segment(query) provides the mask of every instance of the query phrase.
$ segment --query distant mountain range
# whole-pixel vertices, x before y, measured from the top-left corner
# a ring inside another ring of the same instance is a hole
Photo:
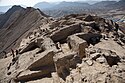
[[[54,3],[42,2],[35,4],[34,7],[37,8],[45,10],[48,10],[49,8],[49,10],[62,8],[69,7],[81,7],[85,8],[83,7],[87,8],[91,9],[89,8],[93,9],[98,8],[96,9],[105,8],[121,8],[125,7],[125,0],[121,0],[119,1],[102,1],[98,2],[100,1],[94,2],[89,1],[87,2],[79,2],[81,1],[77,2],[68,2],[64,1],[57,4],[58,3]],[[93,3],[95,4],[92,4]]]
[[[45,12],[45,14],[55,17],[58,17],[69,14],[82,13],[92,13],[97,12],[95,13],[102,12],[106,12],[113,9],[125,9],[125,0],[122,0],[118,1],[108,1],[92,2],[90,1],[86,3],[87,2],[68,2],[64,1],[59,3],[52,3],[44,2],[40,2],[34,5],[34,8],[38,8],[44,12]],[[11,6],[2,6],[4,7],[0,7],[0,12],[4,12],[8,10]],[[25,7],[24,5],[23,7]],[[95,4],[92,4],[93,3]]]
[[[35,3],[34,8],[45,9],[51,8],[55,6],[57,4],[52,3],[54,4],[46,2],[45,2],[41,2],[36,4]]]
[[[43,2],[38,3],[33,7],[41,9],[43,11],[47,14],[54,17],[58,17],[69,14],[76,13],[88,13],[99,12],[103,12],[108,11],[114,9],[118,9],[125,8],[125,1],[123,0],[119,0],[121,1],[107,1],[93,2],[95,4],[90,4],[90,2],[84,3],[86,2],[68,2],[64,1],[57,4],[54,3],[52,4],[53,3]]]
[[[107,6],[113,9],[125,9],[125,0],[120,0],[120,1],[113,4],[110,4]]]
[[[87,3],[79,2],[68,2],[64,1],[57,4],[55,3],[51,4],[53,3],[44,2],[36,3],[38,4],[34,5],[35,8],[44,9],[42,10],[46,10],[50,9],[48,10],[52,9],[50,10],[54,9],[58,9],[68,7],[86,7],[91,6]]]
[[[109,7],[109,5],[112,5],[118,2],[114,1],[102,1],[97,3],[96,3],[92,5],[90,5],[94,8],[102,8]]]

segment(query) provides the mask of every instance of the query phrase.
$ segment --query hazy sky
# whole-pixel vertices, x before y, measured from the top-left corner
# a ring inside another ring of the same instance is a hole
[[[65,1],[94,1],[92,0],[0,0],[0,6],[11,5],[17,5],[21,4],[29,6],[32,6],[37,3],[40,2],[46,1],[47,2],[52,2]],[[101,0],[95,0],[98,1],[103,1]]]

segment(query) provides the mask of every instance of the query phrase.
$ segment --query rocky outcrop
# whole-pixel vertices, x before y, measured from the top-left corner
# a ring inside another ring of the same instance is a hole
[[[68,43],[70,47],[74,52],[78,52],[79,57],[82,58],[86,56],[85,52],[85,48],[89,47],[88,46],[87,42],[84,40],[78,37],[79,36],[71,35],[73,36],[69,36],[68,39]]]
[[[97,33],[79,33],[75,35],[79,36],[78,37],[84,40],[89,44],[93,44],[93,45],[99,42],[100,42],[100,40],[102,37],[102,35]]]
[[[38,27],[37,28],[33,27],[32,28],[27,35],[21,42],[17,50],[16,51],[12,49],[12,53],[7,53],[9,54],[3,53],[7,56],[6,57],[5,59],[0,60],[0,62],[4,64],[6,66],[4,66],[0,64],[0,77],[1,75],[0,82],[3,83],[9,83],[22,82],[33,83],[31,82],[40,83],[52,83],[50,82],[59,83],[81,83],[83,82],[88,83],[88,82],[92,83],[100,82],[105,83],[116,82],[120,83],[124,83],[125,79],[125,51],[124,53],[125,47],[124,43],[122,40],[124,36],[124,35],[119,29],[117,25],[117,24],[112,21],[103,19],[96,16],[88,15],[84,15],[74,14],[54,20],[46,17],[41,17],[40,11],[40,17],[38,14],[38,17],[42,19],[34,23],[39,26]],[[28,11],[32,10],[32,14],[29,15],[35,14],[35,16],[38,10],[30,8],[30,10]],[[42,26],[41,22],[43,22],[44,20],[44,26]],[[45,18],[48,21],[50,22],[45,22]],[[35,19],[37,16],[34,17],[34,18]],[[39,25],[39,21],[40,21],[40,25]],[[35,13],[33,13],[34,10]]]
[[[45,71],[28,71],[27,69],[27,71],[20,73],[20,75],[15,79],[13,80],[17,81],[24,82],[33,80],[45,77],[50,77],[50,73],[49,73]]]
[[[68,36],[73,34],[76,33],[80,32],[81,29],[80,28],[79,24],[75,24],[68,26],[64,27],[61,29],[55,32],[51,35],[51,37],[54,42],[58,42],[62,40],[65,40]]]
[[[117,65],[118,62],[120,62],[120,57],[116,53],[109,50],[101,49],[100,48],[93,48],[93,49],[91,49],[91,51],[95,51],[98,50],[97,52],[93,53],[90,54],[90,56],[92,60],[94,60],[102,64],[102,63],[104,63],[110,66]],[[89,49],[90,50],[90,49]],[[98,52],[99,51],[99,52]]]
[[[61,53],[57,53],[54,57],[54,62],[56,67],[56,71],[61,78],[65,80],[66,80],[66,78],[70,73],[70,68],[76,68],[77,63],[81,63],[81,60],[79,56],[75,53],[69,53],[66,55],[65,55]]]
[[[44,69],[45,67],[45,70],[50,69],[51,66],[52,68],[54,65],[53,59],[54,53],[53,51],[46,51],[41,54],[37,55],[39,57],[35,58],[37,59],[32,62],[34,63],[30,63],[32,64],[27,68],[30,70]],[[52,70],[52,69],[51,67],[51,72]]]

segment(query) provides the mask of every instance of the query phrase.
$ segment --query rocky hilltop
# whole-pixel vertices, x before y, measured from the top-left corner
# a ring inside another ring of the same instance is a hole
[[[125,36],[123,32],[119,30],[119,25],[111,20],[104,19],[94,15],[80,14],[73,14],[56,19],[48,17],[42,13],[38,10],[33,8],[29,8],[25,9],[21,9],[25,15],[16,16],[16,14],[12,14],[18,18],[14,21],[8,21],[9,23],[12,22],[10,26],[1,29],[1,34],[0,38],[2,37],[4,41],[1,45],[6,45],[0,48],[5,49],[7,42],[9,42],[9,46],[6,48],[11,51],[6,54],[5,51],[2,51],[6,57],[0,60],[0,83],[124,83],[125,81]],[[20,40],[21,41],[16,48],[12,44]],[[9,36],[7,39],[7,32],[3,31],[8,31]],[[15,11],[19,13],[19,10]],[[17,14],[23,14],[22,13]]]

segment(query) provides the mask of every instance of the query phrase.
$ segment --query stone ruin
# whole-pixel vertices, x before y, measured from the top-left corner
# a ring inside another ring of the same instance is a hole
[[[90,69],[98,64],[100,66],[100,64],[108,66],[107,70],[108,72],[108,68],[112,67],[121,63],[121,57],[119,56],[114,52],[110,50],[109,50],[93,47],[97,44],[103,40],[112,39],[118,39],[117,35],[113,35],[116,33],[118,34],[118,30],[117,29],[116,24],[111,21],[107,20],[95,16],[87,15],[89,16],[76,15],[78,16],[74,17],[73,18],[71,14],[70,18],[66,17],[59,19],[56,21],[52,21],[52,23],[46,25],[47,27],[48,28],[41,27],[34,31],[38,31],[36,33],[32,34],[24,40],[26,41],[22,43],[21,43],[19,49],[18,47],[19,53],[19,54],[12,58],[18,58],[16,59],[15,59],[15,63],[11,65],[7,71],[8,71],[8,78],[10,75],[10,81],[9,83],[17,82],[21,82],[22,83],[40,79],[48,77],[55,79],[53,83],[65,83],[63,82],[70,83],[75,83],[73,82],[67,82],[69,76],[71,77],[72,81],[77,78],[75,76],[73,77],[71,76],[71,72],[73,69],[77,69],[80,74],[82,67],[77,64],[79,64],[84,65],[84,67],[92,66]],[[81,81],[86,82],[90,82],[87,80],[85,81],[86,77],[83,76],[82,80]],[[41,31],[39,36],[34,34],[38,34],[39,29]],[[53,77],[54,73],[54,71],[58,78]],[[102,83],[107,82],[106,80],[104,81],[103,79]],[[119,81],[118,81],[116,82],[123,83]],[[88,66],[85,65],[86,63]],[[92,82],[94,81],[89,81]],[[82,82],[77,82],[80,83]]]

